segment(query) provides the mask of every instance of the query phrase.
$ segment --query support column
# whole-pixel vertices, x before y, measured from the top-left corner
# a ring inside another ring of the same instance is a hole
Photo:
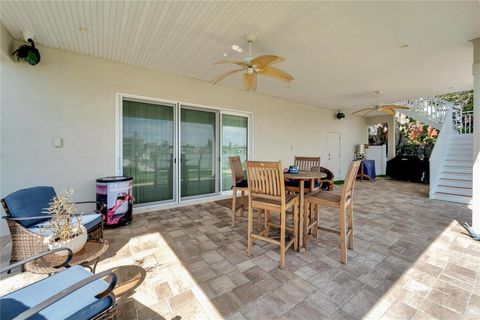
[[[476,233],[480,233],[480,38],[473,39],[473,78],[474,100],[474,114],[473,153],[473,195],[472,222],[472,226]]]

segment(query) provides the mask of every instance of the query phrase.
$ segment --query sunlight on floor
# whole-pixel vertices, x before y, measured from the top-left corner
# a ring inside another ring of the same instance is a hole
[[[135,291],[132,297],[135,301],[164,317],[169,315],[173,318],[179,315],[174,312],[182,312],[182,318],[189,317],[200,319],[213,318],[217,319],[222,317],[203,291],[159,232],[155,232],[132,237],[112,258],[99,263],[97,270],[101,271],[124,265],[131,264],[142,267],[147,273],[145,280]],[[143,312],[140,307],[138,313]],[[173,305],[175,311],[169,306]]]

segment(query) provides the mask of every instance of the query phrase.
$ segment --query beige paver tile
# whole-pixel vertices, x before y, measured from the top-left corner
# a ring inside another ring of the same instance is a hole
[[[354,200],[355,250],[349,252],[349,262],[346,266],[339,262],[338,236],[320,230],[318,239],[310,237],[307,253],[287,252],[285,269],[278,269],[279,256],[277,246],[255,241],[252,258],[246,255],[246,219],[240,219],[234,228],[230,227],[231,210],[214,202],[136,215],[129,226],[105,231],[105,238],[112,244],[96,269],[101,271],[122,265],[135,265],[145,270],[144,281],[130,293],[119,298],[119,319],[170,319],[177,316],[183,319],[218,319],[224,316],[228,319],[345,319],[480,319],[480,243],[471,240],[457,221],[470,221],[470,210],[464,205],[428,200],[428,186],[380,179],[373,182],[357,183]],[[43,277],[25,273],[8,276],[0,282],[0,292],[6,293]],[[338,211],[322,207],[320,223],[330,227],[338,227]]]

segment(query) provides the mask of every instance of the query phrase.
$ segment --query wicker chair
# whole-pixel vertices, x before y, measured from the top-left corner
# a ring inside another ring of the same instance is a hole
[[[330,191],[332,191],[334,186],[334,175],[329,169],[322,167],[320,169],[321,172],[327,174],[327,177],[323,179],[320,180],[320,189]]]
[[[42,226],[50,219],[50,215],[43,215],[42,210],[48,207],[49,203],[56,194],[52,187],[42,186],[19,190],[2,199],[1,202],[6,214],[3,218],[6,219],[10,230],[12,241],[12,248],[11,261],[18,261],[35,255],[41,252],[48,250],[48,246],[43,243]],[[89,240],[99,240],[103,238],[103,222],[100,210],[90,214],[83,215],[82,222],[87,230]],[[97,203],[94,201],[75,202],[78,204]]]
[[[112,291],[116,284],[116,275],[109,270],[96,274],[91,273],[79,265],[66,269],[51,276],[10,293],[0,298],[0,318],[5,320],[16,319],[64,319],[72,317],[76,319],[85,319],[108,320],[116,318],[117,309],[115,296]],[[68,251],[65,261],[61,265],[55,266],[58,268],[67,266],[73,255],[71,250],[66,248],[59,248],[51,251],[45,252],[13,264],[0,270],[0,274],[22,266],[28,262],[59,251]],[[109,282],[104,281],[103,278],[109,278]]]

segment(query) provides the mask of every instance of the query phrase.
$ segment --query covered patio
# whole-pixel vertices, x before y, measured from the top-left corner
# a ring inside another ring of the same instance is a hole
[[[239,218],[237,227],[231,228],[230,209],[214,202],[138,215],[127,228],[106,231],[105,237],[111,244],[106,256],[99,262],[98,271],[123,266],[131,266],[127,273],[135,280],[138,272],[133,266],[138,266],[146,271],[145,277],[138,288],[118,294],[119,319],[204,319],[208,318],[249,319],[475,319],[480,316],[480,243],[471,241],[459,223],[472,219],[467,205],[427,200],[428,186],[382,179],[372,182],[358,182],[356,188],[355,223],[356,227],[355,250],[349,252],[349,263],[343,266],[338,260],[338,237],[321,231],[318,239],[311,238],[311,246],[306,253],[288,251],[286,269],[278,269],[278,250],[275,246],[260,243],[254,247],[254,257],[246,256],[246,219]],[[26,273],[2,281],[2,291],[8,292],[44,276]],[[338,213],[324,208],[321,222],[334,226],[338,218]],[[377,194],[378,198],[373,199],[370,194]]]
[[[168,320],[205,319],[441,319],[480,319],[480,21],[479,1],[301,1],[58,1],[0,1],[0,200],[0,319],[164,319]]]

